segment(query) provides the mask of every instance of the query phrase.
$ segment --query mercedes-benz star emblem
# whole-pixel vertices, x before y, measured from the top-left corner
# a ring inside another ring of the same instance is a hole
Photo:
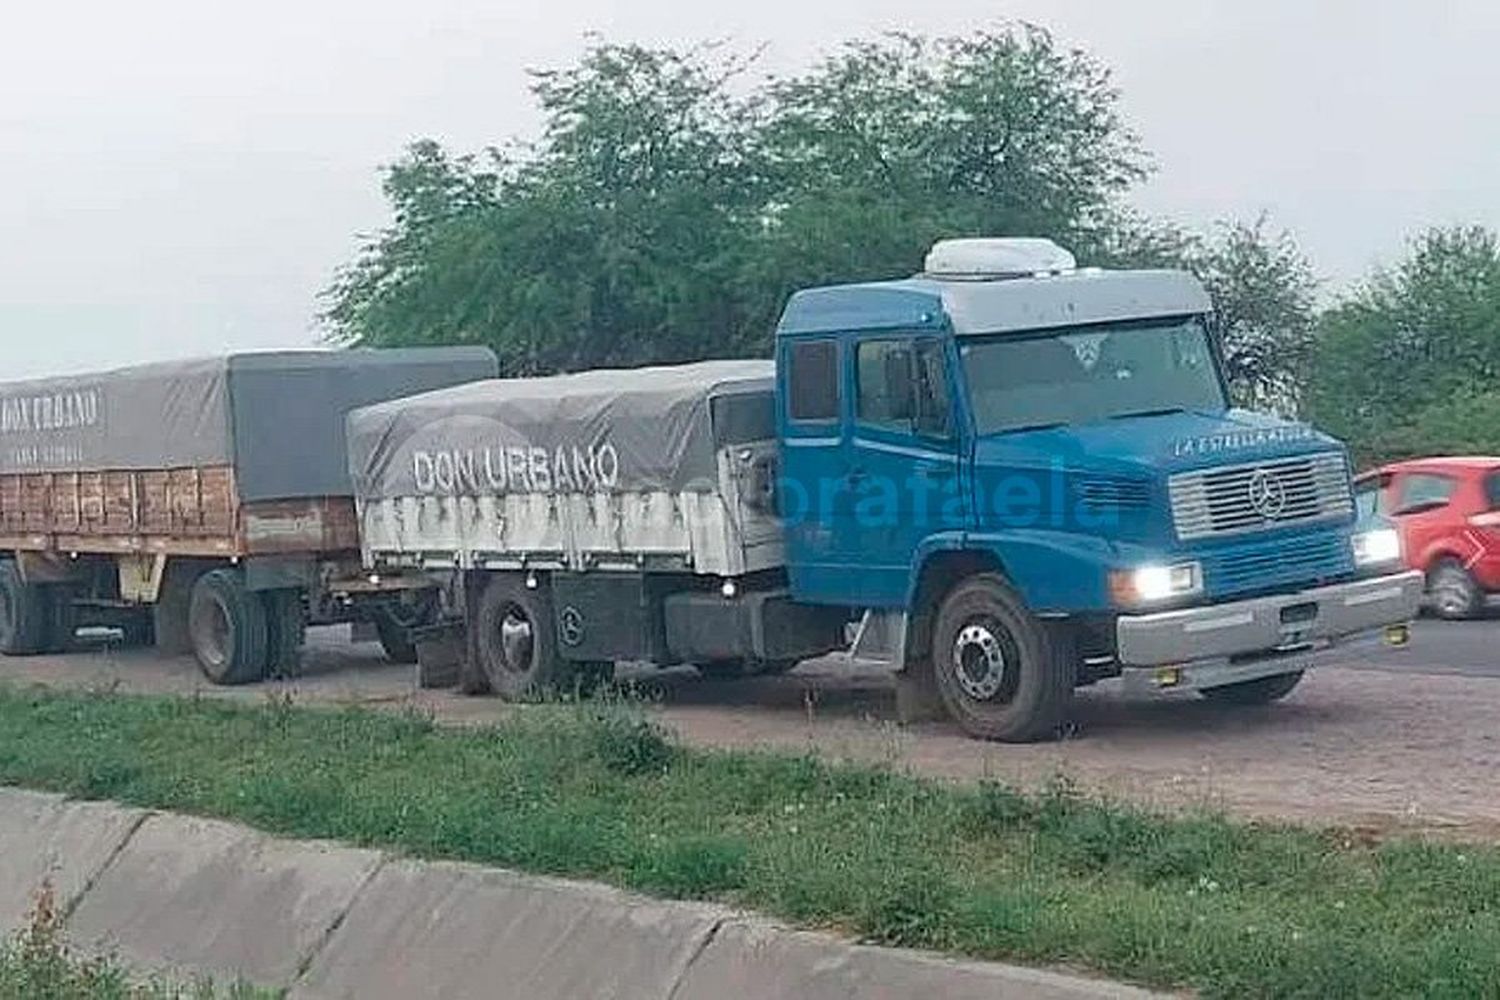
[[[576,607],[568,606],[563,611],[560,617],[560,637],[565,645],[572,647],[579,645],[583,641],[584,621],[582,613]]]
[[[1252,508],[1266,519],[1274,519],[1280,516],[1286,504],[1286,494],[1284,485],[1278,477],[1264,469],[1256,469],[1250,477],[1247,487],[1248,500]]]

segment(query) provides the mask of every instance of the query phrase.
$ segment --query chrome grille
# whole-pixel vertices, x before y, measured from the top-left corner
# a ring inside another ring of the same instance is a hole
[[[1203,561],[1206,583],[1217,596],[1237,596],[1252,592],[1313,585],[1340,578],[1354,571],[1352,550],[1340,532],[1322,531],[1293,541],[1243,542],[1206,556]]]
[[[1353,505],[1348,472],[1343,455],[1336,452],[1183,473],[1169,477],[1169,491],[1178,539],[1187,540],[1259,530],[1281,524],[1303,523],[1352,516]]]

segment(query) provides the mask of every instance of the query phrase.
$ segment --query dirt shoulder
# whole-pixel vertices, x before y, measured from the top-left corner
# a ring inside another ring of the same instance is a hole
[[[1500,841],[1500,679],[1377,672],[1336,665],[1319,667],[1286,703],[1257,709],[1226,709],[1188,697],[1132,698],[1108,684],[1078,693],[1070,738],[1044,745],[1006,746],[974,742],[947,724],[898,727],[890,678],[829,660],[808,664],[789,676],[724,683],[699,682],[689,671],[635,676],[663,719],[693,745],[811,751],[835,759],[882,762],[925,775],[957,779],[991,778],[1030,788],[1064,777],[1083,788],[1147,805],[1171,808],[1205,806],[1247,817],[1351,826],[1377,835],[1398,829]],[[280,692],[306,704],[359,704],[375,707],[419,706],[447,723],[483,722],[511,710],[497,701],[415,689],[412,671],[383,664],[377,646],[345,644],[335,631],[316,635],[301,679],[225,691],[205,684],[189,659],[162,659],[146,649],[0,661],[0,678],[68,687],[107,687],[133,693],[192,693],[255,700]]]

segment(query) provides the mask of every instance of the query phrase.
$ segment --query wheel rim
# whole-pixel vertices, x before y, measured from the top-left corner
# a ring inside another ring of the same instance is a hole
[[[970,620],[959,630],[951,652],[953,672],[960,688],[970,699],[983,702],[1006,703],[1011,701],[1019,685],[1020,667],[1020,653],[1013,637],[1005,627],[992,618],[984,617]]]
[[[523,609],[515,605],[506,606],[499,625],[500,637],[501,665],[507,672],[524,675],[531,670],[535,649],[535,637],[533,625]]]
[[[228,651],[232,642],[232,628],[227,611],[219,601],[210,601],[195,614],[190,625],[194,648],[202,661],[215,668],[221,668],[228,662]]]

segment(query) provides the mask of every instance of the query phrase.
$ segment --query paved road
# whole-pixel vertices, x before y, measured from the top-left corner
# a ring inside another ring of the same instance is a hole
[[[1423,619],[1414,626],[1411,646],[1401,649],[1388,647],[1377,637],[1359,640],[1321,655],[1320,662],[1337,665],[1404,673],[1453,674],[1472,677],[1500,678],[1500,619],[1492,618],[1486,620],[1451,622]]]

